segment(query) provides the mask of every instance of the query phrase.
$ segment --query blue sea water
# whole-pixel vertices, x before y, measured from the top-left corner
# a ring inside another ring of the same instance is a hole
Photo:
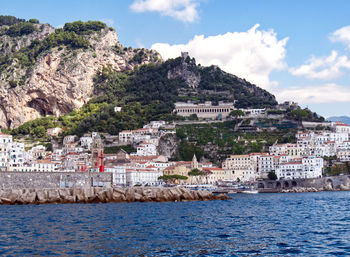
[[[350,192],[323,192],[317,193],[283,194],[260,194],[254,195],[238,194],[232,195],[232,200],[196,202],[96,204],[27,205],[7,206],[0,206],[0,256],[165,256],[345,256],[350,255]]]

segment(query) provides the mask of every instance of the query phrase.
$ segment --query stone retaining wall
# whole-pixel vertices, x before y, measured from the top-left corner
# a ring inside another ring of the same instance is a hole
[[[37,189],[50,188],[71,188],[94,187],[112,187],[112,173],[106,173],[108,172],[100,173],[76,172],[0,172],[0,190],[9,189],[20,189],[33,188]]]
[[[91,187],[87,188],[37,189],[16,189],[0,190],[0,204],[34,204],[57,203],[98,203],[121,202],[156,202],[179,201],[217,200],[222,200],[229,199],[225,194],[215,195],[211,192],[205,191],[194,191],[184,188],[144,188],[140,187],[134,188],[95,188]]]

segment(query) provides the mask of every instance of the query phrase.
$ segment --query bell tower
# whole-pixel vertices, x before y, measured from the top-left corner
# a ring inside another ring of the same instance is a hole
[[[191,169],[198,169],[199,166],[198,163],[197,159],[195,154],[194,153],[193,158],[191,164]]]
[[[94,170],[94,168],[101,168],[99,167],[103,166],[103,145],[101,137],[97,134],[93,139],[91,151],[91,166]]]

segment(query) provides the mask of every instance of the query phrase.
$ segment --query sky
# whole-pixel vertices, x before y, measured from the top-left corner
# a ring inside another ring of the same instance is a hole
[[[120,42],[125,46],[151,48],[157,50],[164,59],[178,57],[182,51],[186,51],[202,65],[217,65],[225,71],[241,77],[274,94],[279,102],[288,100],[298,102],[302,107],[306,107],[325,117],[345,115],[350,116],[350,0],[263,0],[101,0],[13,0],[9,1],[1,0],[0,15],[12,15],[23,19],[37,18],[42,23],[48,23],[55,27],[63,26],[66,22],[96,20],[100,20],[115,28]]]

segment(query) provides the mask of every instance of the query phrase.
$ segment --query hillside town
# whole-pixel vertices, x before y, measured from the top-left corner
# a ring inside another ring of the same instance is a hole
[[[112,136],[104,135],[94,132],[85,135],[79,138],[73,135],[64,137],[63,144],[54,146],[52,151],[47,151],[44,145],[38,145],[26,150],[23,142],[15,142],[10,134],[0,134],[0,153],[1,157],[0,168],[2,172],[108,172],[113,174],[113,184],[117,186],[133,186],[140,185],[157,186],[169,182],[164,178],[175,178],[169,181],[176,184],[209,184],[214,185],[226,181],[245,183],[268,178],[270,173],[275,173],[278,179],[321,178],[327,164],[323,159],[332,157],[339,163],[344,163],[350,161],[350,125],[334,122],[330,123],[331,130],[298,132],[295,136],[297,140],[295,144],[280,144],[276,143],[269,147],[269,152],[253,153],[242,155],[230,155],[219,167],[210,162],[202,162],[194,155],[192,161],[169,161],[170,156],[159,155],[157,148],[160,137],[166,134],[175,134],[175,127],[163,121],[153,121],[139,129],[121,131],[118,136]],[[114,145],[121,147],[116,153],[108,154],[104,153],[104,142],[107,138]],[[122,147],[131,144],[137,145],[135,152],[126,152]]]

